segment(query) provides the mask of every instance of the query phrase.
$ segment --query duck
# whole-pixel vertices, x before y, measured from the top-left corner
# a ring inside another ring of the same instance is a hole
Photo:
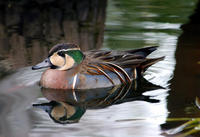
[[[113,87],[118,85],[131,83],[131,82],[141,78],[146,70],[152,65],[164,59],[164,56],[156,58],[147,58],[148,55],[157,49],[157,46],[146,47],[137,49],[132,49],[120,51],[114,50],[91,50],[82,52],[78,45],[71,43],[61,43],[52,47],[49,52],[48,57],[38,64],[34,66],[32,66],[32,70],[47,68],[43,73],[40,79],[40,86],[43,88],[58,89],[67,90],[65,89],[75,90],[103,88]]]

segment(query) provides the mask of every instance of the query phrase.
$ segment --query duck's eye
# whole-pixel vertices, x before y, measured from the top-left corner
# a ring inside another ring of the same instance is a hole
[[[61,52],[58,52],[58,55],[62,57],[65,57],[65,55],[63,51],[59,51]]]

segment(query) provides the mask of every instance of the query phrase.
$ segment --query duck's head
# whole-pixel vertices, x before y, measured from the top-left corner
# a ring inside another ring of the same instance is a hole
[[[68,70],[76,66],[82,62],[84,58],[84,54],[83,54],[78,46],[74,44],[64,43],[62,44],[58,44],[53,47],[49,52],[48,58],[47,58],[42,62],[32,67],[33,70],[44,68],[50,67],[52,69],[64,70]]]

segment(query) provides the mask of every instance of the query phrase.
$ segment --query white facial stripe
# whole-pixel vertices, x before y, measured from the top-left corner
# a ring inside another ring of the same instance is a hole
[[[63,49],[56,52],[64,51],[68,51],[75,50],[80,50],[80,48],[72,48],[70,49]]]

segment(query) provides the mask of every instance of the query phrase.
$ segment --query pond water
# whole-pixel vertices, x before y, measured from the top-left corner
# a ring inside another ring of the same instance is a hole
[[[1,118],[0,125],[0,132],[1,136],[18,137],[42,137],[47,136],[51,137],[58,136],[62,137],[67,136],[92,136],[108,137],[110,136],[119,137],[123,136],[128,137],[159,137],[168,136],[162,133],[167,129],[174,127],[181,123],[175,123],[166,122],[167,118],[196,117],[200,117],[200,111],[195,105],[194,101],[196,96],[200,96],[200,88],[199,84],[200,80],[200,66],[198,62],[200,59],[200,48],[198,47],[200,43],[200,26],[195,21],[195,16],[194,12],[197,5],[197,0],[178,0],[174,1],[144,0],[110,0],[98,3],[104,8],[96,10],[102,15],[95,21],[91,20],[92,24],[84,21],[85,14],[80,13],[81,17],[75,21],[73,17],[62,21],[63,31],[58,24],[60,19],[57,9],[59,5],[48,13],[54,13],[53,20],[49,14],[49,18],[44,21],[51,22],[44,27],[43,36],[39,35],[41,31],[39,25],[42,21],[36,21],[38,13],[36,8],[30,13],[31,19],[18,24],[18,18],[17,13],[21,13],[21,9],[17,9],[7,12],[0,11],[6,15],[1,17],[0,32],[0,71],[0,114]],[[30,67],[46,57],[49,49],[53,44],[64,41],[75,42],[79,43],[84,50],[97,48],[119,50],[138,48],[149,46],[158,46],[158,50],[152,53],[149,57],[158,57],[165,56],[164,60],[154,65],[147,70],[144,75],[144,79],[123,87],[118,87],[115,89],[100,89],[92,91],[76,91],[76,95],[72,91],[55,93],[54,91],[41,89],[37,84],[41,75],[44,70],[32,71]],[[64,108],[74,117],[65,124],[59,124],[60,121],[51,114],[51,118],[47,112],[57,106]],[[16,3],[9,3],[10,9]],[[83,5],[78,7],[84,10]],[[99,32],[92,33],[95,29]],[[11,18],[14,22],[8,22]],[[24,18],[28,16],[25,13]],[[95,23],[99,25],[94,26]]]

